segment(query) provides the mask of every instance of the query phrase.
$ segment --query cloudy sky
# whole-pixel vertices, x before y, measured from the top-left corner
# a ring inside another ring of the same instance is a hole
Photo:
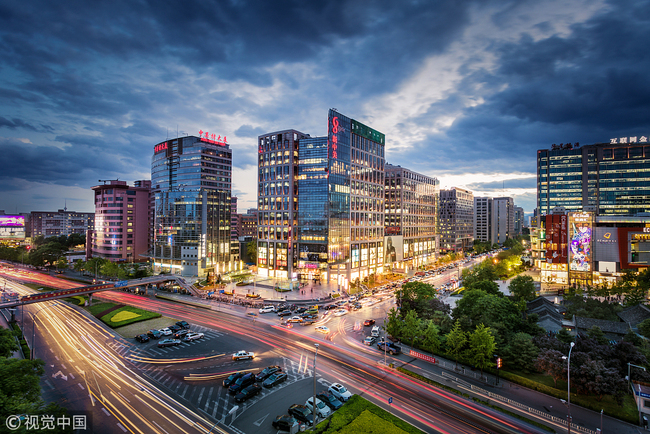
[[[318,137],[326,134],[328,108],[333,108],[386,134],[386,161],[441,179],[441,187],[466,187],[477,195],[510,196],[529,213],[535,206],[536,149],[548,149],[552,143],[601,143],[615,137],[650,135],[650,5],[648,1],[517,0],[511,1],[361,1],[220,0],[210,1],[32,1],[0,3],[0,208],[8,213],[57,210],[66,204],[69,210],[94,212],[90,187],[98,184],[98,179],[150,180],[150,161],[155,143],[180,134],[198,135],[199,129],[227,137],[233,151],[233,194],[239,197],[240,211],[255,206],[256,136],[290,127]]]

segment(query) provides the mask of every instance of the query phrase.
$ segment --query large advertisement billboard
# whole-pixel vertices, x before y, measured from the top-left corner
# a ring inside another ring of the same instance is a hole
[[[0,218],[0,227],[24,227],[25,223],[25,219],[23,216],[3,215]]]
[[[619,255],[618,234],[617,228],[613,227],[596,227],[594,230],[594,254],[593,256],[595,261],[616,263],[620,261]],[[607,268],[611,268],[608,264]]]
[[[569,251],[570,256],[569,261],[569,270],[574,271],[588,272],[592,270],[592,262],[593,258],[592,243],[593,213],[569,213],[569,236],[570,240]]]
[[[567,236],[568,232],[567,215],[546,215],[546,230],[545,235],[546,257],[547,263],[566,264],[567,262]]]
[[[385,255],[384,264],[389,264],[395,262],[399,262],[403,260],[403,236],[399,235],[393,235],[384,237],[384,244],[385,248],[384,255]]]

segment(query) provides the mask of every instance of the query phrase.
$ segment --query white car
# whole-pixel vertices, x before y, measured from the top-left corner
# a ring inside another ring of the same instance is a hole
[[[241,351],[236,352],[238,353],[233,354],[232,359],[233,360],[243,360],[250,359],[252,360],[255,356],[253,352]]]
[[[347,314],[348,313],[347,310],[343,309],[340,309],[334,312],[334,316],[335,316],[339,317]]]
[[[204,337],[204,333],[201,333],[191,332],[186,335],[184,340],[187,342],[188,342],[203,338]]]
[[[316,326],[315,329],[318,332],[326,334],[329,333],[329,328],[326,326]]]
[[[159,330],[163,336],[170,336],[172,335],[172,331],[168,328],[164,328]]]
[[[274,306],[265,306],[259,309],[259,313],[266,313],[275,312],[276,310]]]
[[[328,389],[330,392],[340,400],[344,402],[348,400],[352,395],[342,384],[338,383],[333,383]]]
[[[316,412],[319,417],[324,418],[328,417],[331,413],[330,408],[324,403],[320,399],[316,398]],[[313,414],[313,408],[312,404],[313,400],[313,397],[311,397],[306,401],[305,405]]]

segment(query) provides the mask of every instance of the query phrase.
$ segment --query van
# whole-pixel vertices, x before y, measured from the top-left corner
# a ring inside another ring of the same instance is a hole
[[[375,337],[379,337],[380,335],[380,330],[379,326],[374,326],[371,331],[371,336]]]

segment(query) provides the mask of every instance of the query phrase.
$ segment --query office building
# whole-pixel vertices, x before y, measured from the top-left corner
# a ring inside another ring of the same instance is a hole
[[[257,209],[254,208],[247,210],[247,213],[241,215],[241,225],[242,229],[241,236],[247,238],[257,238],[258,232],[257,233],[258,218],[258,214]]]
[[[66,207],[64,209],[60,209],[56,212],[31,212],[29,220],[29,233],[32,238],[42,235],[46,238],[56,236],[76,234],[85,235],[87,231],[94,229],[95,219],[95,213],[80,213],[72,211],[67,211]]]
[[[440,238],[440,250],[447,252],[465,252],[473,249],[473,240],[474,202],[473,193],[467,190],[455,187],[449,190],[440,190],[439,222]]]
[[[634,215],[641,212],[650,212],[650,147],[646,136],[610,139],[610,143],[602,143],[584,146],[568,144],[553,145],[550,150],[537,150],[537,205],[540,215],[548,215],[555,206],[565,207],[568,213],[586,211],[587,207],[593,207],[599,216],[610,215]]]
[[[523,208],[515,205],[514,210],[514,236],[518,236],[523,234],[525,225],[525,217]]]
[[[198,136],[190,136],[167,140],[155,145],[152,160],[152,187],[155,197],[155,212],[153,245],[150,255],[154,263],[154,271],[211,279],[240,268],[240,263],[231,259],[231,201],[232,151],[226,139],[201,131]]]
[[[492,235],[492,225],[491,225],[493,201],[491,197],[474,197],[474,204],[473,233],[474,239],[484,243],[487,242],[494,243],[494,239]]]
[[[501,245],[509,238],[515,238],[514,225],[515,208],[513,198],[507,197],[498,197],[493,199],[491,226],[494,239],[493,243],[497,243]]]
[[[147,260],[144,254],[148,251],[151,228],[149,218],[150,212],[151,180],[136,181],[135,186],[129,186],[125,181],[113,180],[106,180],[103,184],[92,187],[94,194],[95,216],[95,223],[90,248],[90,256],[103,258],[113,261],[137,262]]]

